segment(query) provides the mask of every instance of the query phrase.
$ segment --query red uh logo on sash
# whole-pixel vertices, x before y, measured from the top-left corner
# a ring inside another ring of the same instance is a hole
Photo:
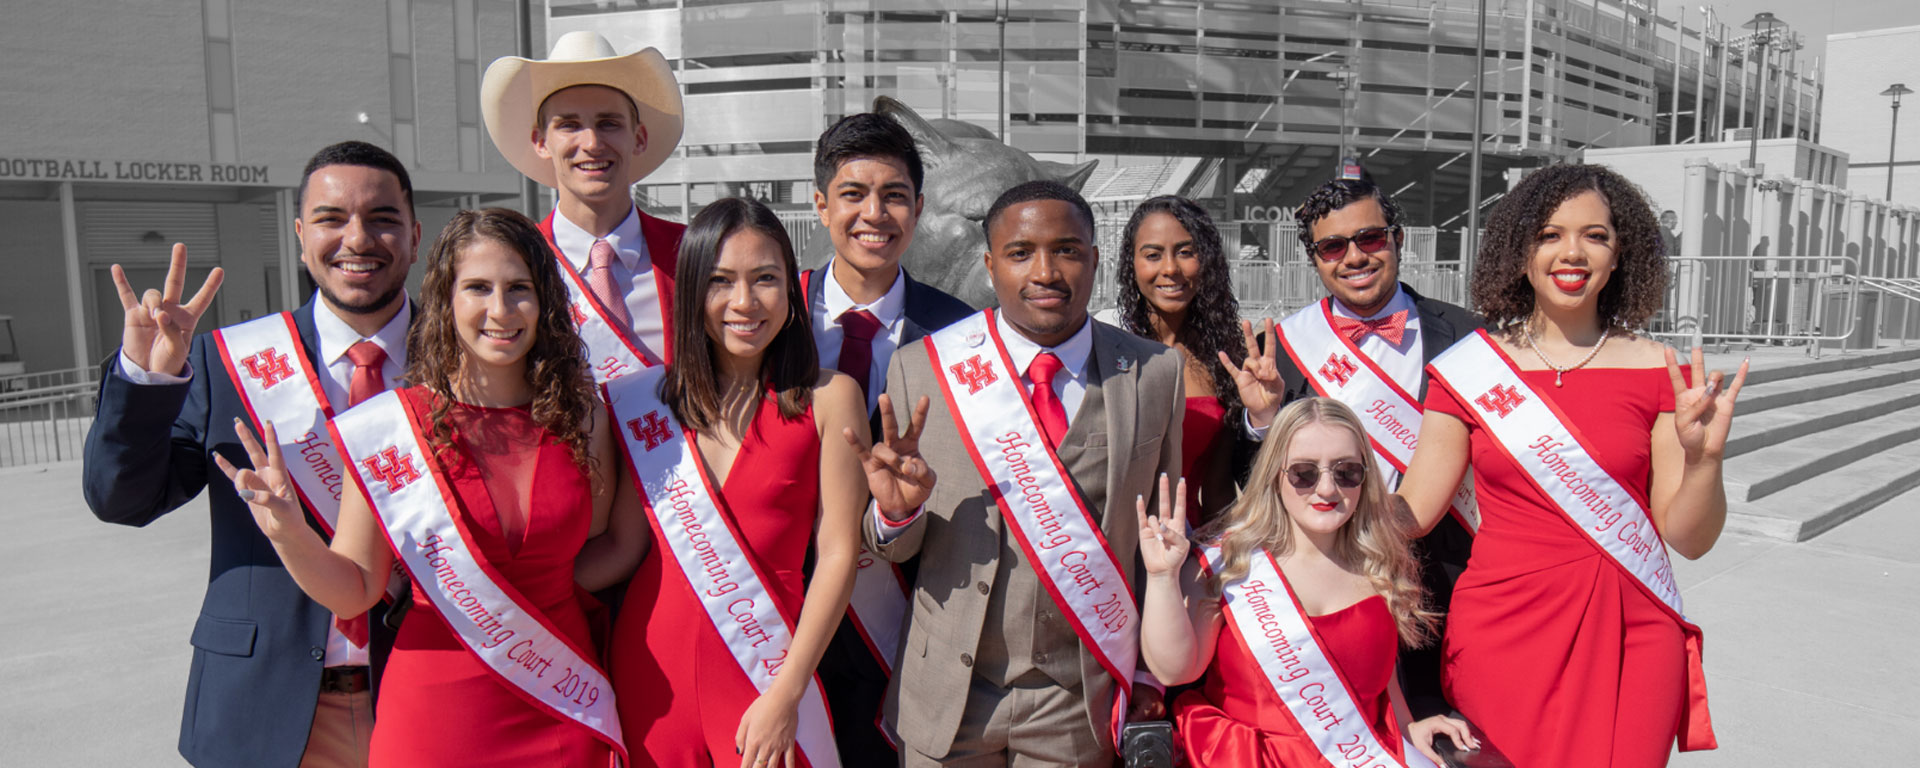
[[[401,455],[396,446],[383,449],[373,456],[362,460],[362,466],[377,480],[386,483],[389,493],[396,493],[421,477],[419,471],[412,465],[412,454]]]
[[[1337,352],[1329,356],[1328,361],[1318,370],[1323,379],[1336,381],[1342,388],[1359,368],[1351,359],[1344,355]]]
[[[246,358],[241,361],[249,377],[260,382],[263,388],[270,388],[294,375],[287,356],[270,347]]]
[[[1486,392],[1475,398],[1474,402],[1483,410],[1503,418],[1510,414],[1514,409],[1525,401],[1526,397],[1510,385],[1497,384]]]
[[[954,364],[950,368],[956,379],[967,386],[970,394],[977,394],[981,389],[997,380],[990,362],[986,362],[977,354],[968,359]]]
[[[670,426],[661,416],[658,410],[650,412],[639,418],[631,419],[626,423],[636,439],[646,444],[646,450],[650,452],[671,438]]]
[[[588,321],[588,316],[578,302],[568,304],[570,315],[576,327],[585,325]]]

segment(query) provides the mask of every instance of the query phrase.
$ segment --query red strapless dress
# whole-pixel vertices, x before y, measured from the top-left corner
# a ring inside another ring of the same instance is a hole
[[[1196,527],[1206,522],[1206,515],[1198,514],[1202,509],[1199,503],[1203,475],[1208,473],[1202,465],[1217,462],[1231,462],[1231,440],[1223,440],[1225,409],[1215,397],[1186,397],[1181,449],[1182,453],[1182,475],[1187,481],[1187,498],[1190,523]],[[1210,508],[1223,509],[1232,499],[1210,500]]]
[[[589,624],[574,582],[574,561],[590,531],[592,502],[588,475],[574,464],[569,447],[541,429],[524,409],[488,409],[456,404],[447,417],[453,431],[453,450],[439,452],[438,460],[457,498],[453,510],[460,515],[480,553],[507,582],[580,647],[592,652]],[[369,763],[377,767],[536,765],[605,768],[611,751],[584,726],[535,707],[500,679],[462,644],[416,583],[413,607],[399,631],[382,680]],[[422,416],[432,412],[431,396],[422,387],[400,390]]]
[[[1265,674],[1243,645],[1223,627],[1216,645],[1214,657],[1199,689],[1181,694],[1174,702],[1175,738],[1193,766],[1228,768],[1297,768],[1329,765],[1265,680]],[[1309,618],[1328,655],[1353,688],[1352,695],[1386,747],[1400,758],[1402,741],[1387,689],[1393,674],[1399,638],[1384,598],[1376,595],[1333,613]]]
[[[656,548],[642,561],[617,619],[610,645],[612,683],[619,698],[622,725],[634,766],[685,768],[735,764],[734,740],[741,717],[759,694],[718,635],[684,578]],[[719,498],[789,625],[797,624],[805,587],[802,566],[810,549],[819,500],[820,440],[811,409],[794,420],[783,419],[771,394],[761,401],[727,477],[719,487]]]
[[[1444,385],[1429,387],[1426,408],[1455,416],[1470,426],[1472,473],[1483,519],[1467,569],[1455,585],[1443,648],[1444,682],[1449,700],[1521,768],[1601,766],[1641,767],[1665,765],[1673,746],[1686,692],[1686,654],[1682,629],[1533,485],[1469,415],[1465,404]],[[1674,408],[1670,381],[1665,369],[1582,369],[1555,388],[1553,371],[1522,371],[1529,386],[1555,400],[1594,447],[1597,461],[1642,503],[1646,501],[1651,468],[1651,428],[1658,415]]]

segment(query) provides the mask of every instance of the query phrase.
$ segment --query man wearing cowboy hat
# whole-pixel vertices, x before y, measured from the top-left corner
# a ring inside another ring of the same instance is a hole
[[[576,30],[556,41],[546,61],[504,56],[489,66],[480,89],[483,118],[496,148],[519,172],[556,191],[556,209],[539,225],[566,271],[576,319],[588,344],[597,381],[670,360],[673,277],[683,225],[654,218],[635,208],[630,188],[668,158],[682,135],[683,113],[679,88],[664,57],[653,47],[620,56],[600,34]]]

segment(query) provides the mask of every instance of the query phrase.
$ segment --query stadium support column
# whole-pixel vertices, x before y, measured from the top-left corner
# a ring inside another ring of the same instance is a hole
[[[83,274],[80,256],[76,210],[72,181],[62,181],[58,186],[61,215],[64,260],[67,284],[71,338],[74,356],[74,367],[84,369],[93,365],[87,350]]]

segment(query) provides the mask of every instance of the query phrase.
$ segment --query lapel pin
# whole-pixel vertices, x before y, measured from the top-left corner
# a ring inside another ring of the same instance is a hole
[[[1117,371],[1124,373],[1130,371],[1133,365],[1133,361],[1125,356],[1118,356],[1115,360],[1115,364]]]
[[[976,331],[968,334],[966,341],[969,347],[979,347],[983,345],[986,339],[986,335],[984,332]]]

